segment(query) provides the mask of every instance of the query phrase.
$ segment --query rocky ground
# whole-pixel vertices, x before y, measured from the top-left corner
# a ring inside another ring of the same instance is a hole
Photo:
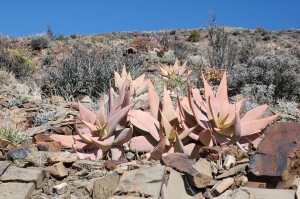
[[[102,160],[95,161],[87,160],[79,160],[76,154],[71,149],[63,147],[60,142],[54,141],[48,136],[52,134],[71,135],[73,130],[74,118],[79,115],[78,106],[78,99],[84,106],[94,110],[98,107],[97,100],[83,92],[71,98],[41,91],[39,85],[35,88],[27,86],[32,84],[14,79],[13,74],[0,70],[0,78],[0,199],[21,199],[25,198],[40,199],[68,198],[77,199],[86,198],[115,199],[119,198],[202,199],[208,199],[217,198],[221,199],[280,198],[294,198],[300,195],[298,188],[300,184],[300,156],[299,150],[300,142],[298,100],[295,96],[295,108],[288,108],[281,118],[281,123],[276,122],[265,129],[263,136],[245,147],[246,152],[235,145],[225,146],[203,147],[198,151],[200,158],[188,159],[185,155],[178,153],[163,155],[160,161],[146,160],[146,155],[126,151],[123,157],[117,161],[111,160],[109,155]],[[165,35],[186,42],[190,33],[187,29],[175,31],[163,31],[155,33],[109,33],[104,35],[86,36],[80,36],[84,50],[90,52],[92,44],[100,52],[107,51],[108,45],[115,46],[121,46],[128,54],[141,56],[143,61],[139,65],[146,73],[147,78],[159,80],[159,69],[156,65],[157,61],[174,63],[175,55],[173,51],[176,46],[168,46],[166,40],[162,40]],[[8,38],[12,49],[23,49],[39,67],[32,76],[41,83],[46,70],[55,71],[63,57],[69,54],[69,49],[75,48],[76,40],[80,37],[72,35],[65,38],[57,38],[55,45],[42,49],[31,49],[30,44],[30,37],[16,38]],[[274,52],[281,48],[287,49],[297,55],[299,48],[299,38],[300,32],[296,30],[272,33],[259,29],[253,30],[226,28],[230,33],[230,37],[241,46],[246,37],[256,40],[261,48]],[[207,30],[201,29],[202,39],[198,42],[189,45],[195,47],[197,51],[189,51],[189,54],[179,58],[182,63],[185,59],[192,63],[194,56],[206,57],[189,68],[209,66],[207,55],[208,41]],[[198,85],[199,74],[195,73],[189,84]],[[219,75],[213,72],[208,74],[212,76],[211,80],[220,79]],[[145,110],[149,108],[146,104],[140,104],[139,109]],[[175,91],[171,89],[171,97],[176,97]],[[55,57],[47,61],[51,54]],[[275,109],[265,114],[271,115]],[[176,50],[180,53],[185,52],[187,48],[182,51]],[[230,90],[235,96],[236,90]]]

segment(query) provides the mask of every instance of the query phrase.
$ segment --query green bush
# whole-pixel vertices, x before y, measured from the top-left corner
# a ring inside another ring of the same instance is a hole
[[[201,36],[199,30],[192,30],[190,35],[188,39],[189,42],[199,42],[201,38]]]

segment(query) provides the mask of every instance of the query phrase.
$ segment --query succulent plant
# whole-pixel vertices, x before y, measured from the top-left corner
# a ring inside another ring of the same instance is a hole
[[[192,73],[192,70],[190,70],[187,72],[186,73],[187,67],[187,61],[181,66],[179,66],[179,61],[176,57],[176,60],[173,66],[172,67],[165,64],[163,64],[159,62],[158,65],[158,66],[161,70],[161,76],[162,74],[163,78],[168,79],[172,76],[176,75],[177,76],[182,76],[184,81],[185,80],[186,80],[188,76]]]
[[[280,112],[275,115],[265,118],[259,119],[267,109],[268,105],[264,104],[251,110],[243,115],[241,109],[244,99],[242,99],[231,105],[228,100],[227,87],[226,72],[224,72],[220,85],[215,95],[202,73],[202,78],[204,86],[205,100],[203,100],[199,92],[195,89],[188,89],[188,97],[179,102],[179,111],[182,125],[188,127],[197,123],[201,128],[189,135],[193,139],[199,140],[206,146],[211,146],[214,144],[226,144],[228,145],[236,143],[245,144],[257,138],[262,134],[261,130],[278,117],[283,112]]]
[[[109,104],[107,117],[105,114],[104,107],[104,102],[102,102],[99,110],[96,114],[86,108],[78,101],[80,115],[80,119],[88,128],[77,128],[77,119],[74,120],[74,127],[77,134],[73,136],[61,135],[51,135],[50,137],[54,140],[61,141],[62,145],[68,147],[73,148],[77,153],[80,159],[89,158],[93,160],[103,158],[107,151],[110,150],[113,160],[119,159],[124,151],[123,143],[129,141],[133,133],[133,127],[127,124],[127,115],[129,111],[135,104],[129,104],[130,100],[130,88],[128,85],[128,81],[125,81],[120,91],[120,94],[113,103],[113,89],[110,87],[109,96]],[[77,152],[82,149],[94,149],[86,153]]]
[[[145,74],[141,75],[141,76],[134,80],[132,78],[129,71],[129,73],[127,73],[125,65],[123,65],[122,73],[121,76],[115,71],[114,70],[115,85],[120,91],[125,81],[128,80],[129,82],[131,93],[131,95],[137,96],[141,94],[147,87],[147,85],[146,81],[144,81]]]

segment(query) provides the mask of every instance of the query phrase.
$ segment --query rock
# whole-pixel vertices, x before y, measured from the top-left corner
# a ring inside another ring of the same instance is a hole
[[[50,126],[45,125],[41,125],[43,126],[40,126],[29,128],[25,131],[28,136],[34,136],[34,135],[42,133],[49,130],[50,128]]]
[[[277,189],[267,189],[251,188],[243,187],[233,191],[232,198],[230,199],[250,199],[254,198],[265,199],[290,199],[288,198],[294,199],[296,191],[295,190]]]
[[[234,178],[227,178],[223,180],[222,179],[221,183],[218,184],[213,191],[214,195],[218,196],[219,195],[222,193],[231,186],[234,182]]]
[[[148,194],[152,197],[155,198],[159,198],[164,175],[165,166],[159,166],[148,167],[130,171],[125,171],[121,178],[119,184],[117,188],[117,191],[124,192],[135,190],[136,191],[143,194]]]
[[[168,193],[167,189],[166,184],[163,184],[161,190],[161,199],[170,199],[168,195]]]
[[[37,151],[37,150],[35,146],[23,146],[25,147],[21,146],[23,147],[19,147],[15,149],[10,150],[7,154],[7,157],[11,160],[18,159],[22,159],[27,157],[29,153],[34,152],[32,151]]]
[[[36,143],[43,142],[50,142],[54,140],[49,137],[49,136],[52,134],[48,132],[44,132],[39,134],[38,134],[34,136],[34,139]]]
[[[226,191],[222,194],[217,197],[214,197],[214,199],[231,199],[232,191],[233,190],[228,190]]]
[[[65,193],[69,190],[69,185],[65,182],[62,183],[58,185],[56,185],[53,187],[54,193],[58,193],[56,194],[61,195]]]
[[[53,163],[59,163],[57,162],[68,163],[73,163],[77,161],[77,154],[68,152],[56,152],[48,155],[48,159]]]
[[[130,161],[136,156],[131,152],[127,152],[126,154],[126,158],[129,162]]]
[[[104,165],[107,169],[111,171],[115,170],[117,166],[123,163],[127,163],[128,161],[126,159],[123,159],[119,160],[109,160],[104,163]]]
[[[171,167],[181,172],[183,172],[192,165],[196,162],[195,159],[188,159],[184,154],[180,153],[167,153],[162,155],[162,160],[166,166]]]
[[[92,101],[90,97],[86,95],[82,96],[78,96],[78,100],[82,103],[92,103]]]
[[[300,152],[300,123],[295,122],[293,123],[281,123],[271,126],[265,130],[265,138],[259,143],[257,153],[252,156],[251,155],[249,168],[253,175],[252,176],[248,176],[250,181],[257,181],[266,182],[268,187],[285,188],[289,188],[292,184],[295,177],[300,175],[300,156],[298,155]],[[265,180],[268,179],[268,182]]]
[[[223,167],[227,170],[232,167],[236,164],[236,160],[235,157],[231,156],[232,155],[227,155],[223,165]]]
[[[104,169],[104,167],[105,167],[103,162],[105,161],[98,161],[82,160],[78,160],[75,162],[83,167],[91,167],[95,169]]]
[[[114,176],[112,177],[105,177],[99,178],[94,180],[93,193],[93,199],[106,199],[110,197],[116,190],[119,183],[120,176]]]
[[[0,181],[7,182],[13,182],[11,181],[18,182],[27,182],[27,183],[31,182],[35,183],[36,188],[41,188],[46,180],[46,173],[43,169],[35,168],[20,168],[13,166],[9,166],[6,170],[0,177]]]
[[[194,195],[192,199],[206,199],[200,191],[199,194],[198,192],[195,196]]]
[[[68,176],[68,172],[66,168],[64,167],[63,163],[59,162],[60,163],[57,163],[51,166],[48,166],[46,169],[51,175],[56,177],[60,178]]]
[[[187,169],[185,170],[186,176],[188,180],[192,185],[197,187],[198,188],[203,188],[207,186],[211,181],[213,179],[212,175],[212,171],[210,163],[207,160],[200,158],[198,161]]]
[[[300,185],[300,178],[295,178],[292,183],[291,188],[295,190],[297,190],[299,185]],[[0,170],[0,174],[1,176],[1,172]]]
[[[136,161],[132,161],[132,162],[123,163],[117,166],[115,170],[113,171],[115,171],[119,174],[122,174],[126,171],[136,169],[140,167],[138,166]]]
[[[192,191],[194,190],[189,190],[180,173],[172,169],[169,176],[167,187],[167,194],[170,199],[175,198],[193,199],[193,195]]]
[[[248,181],[245,186],[251,188],[266,188],[266,183],[258,182],[254,182]]]
[[[232,168],[231,168],[228,170],[226,170],[221,174],[215,177],[215,179],[220,179],[235,175],[235,174],[239,173],[244,170],[245,170],[246,166],[248,166],[248,163],[244,163],[246,164],[241,164],[237,165]]]
[[[11,162],[1,161],[0,162],[0,176],[4,173],[7,168],[11,165]]]
[[[300,199],[300,187],[299,185],[296,191],[296,193],[297,199]]]
[[[57,127],[52,127],[53,130],[58,134],[67,135],[71,135],[72,131],[72,129],[70,127],[66,126],[61,126]]]
[[[22,183],[11,182],[7,183],[1,183],[0,186],[0,199],[25,199],[30,198],[30,197],[35,189],[35,186],[33,182],[27,183]]]
[[[57,152],[60,152],[62,148],[61,144],[62,143],[57,141],[53,141],[51,142],[39,142],[37,145],[38,150],[41,151]]]

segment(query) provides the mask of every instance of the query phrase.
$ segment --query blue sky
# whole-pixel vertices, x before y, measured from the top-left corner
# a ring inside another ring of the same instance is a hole
[[[205,26],[203,23],[211,18],[209,11],[216,11],[218,18],[218,24],[233,27],[255,28],[259,26],[269,30],[289,29],[293,28],[300,29],[300,0],[129,0],[66,0],[0,0],[0,31],[1,35],[17,36],[32,35],[47,31],[47,24],[50,24],[54,32],[65,35],[76,34],[94,34],[112,32],[131,31],[135,30],[139,31],[173,29],[191,29]]]

